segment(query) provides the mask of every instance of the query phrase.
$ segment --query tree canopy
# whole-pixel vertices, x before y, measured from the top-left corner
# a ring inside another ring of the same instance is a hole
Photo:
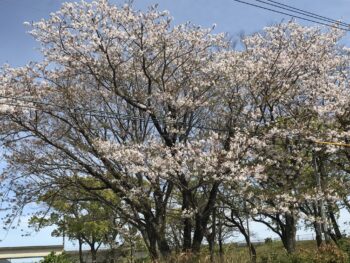
[[[31,202],[43,201],[57,211],[71,214],[77,212],[84,222],[78,222],[79,232],[83,234],[88,210],[94,215],[105,213],[110,218],[117,218],[135,228],[142,236],[152,258],[169,255],[177,243],[183,251],[199,252],[201,244],[208,237],[209,225],[216,226],[216,211],[222,211],[220,218],[240,219],[243,213],[233,213],[239,209],[244,210],[243,214],[267,225],[280,235],[287,250],[292,253],[295,249],[296,225],[302,219],[315,224],[316,229],[324,211],[328,210],[327,218],[337,211],[325,204],[332,203],[348,206],[349,164],[349,149],[317,142],[348,142],[349,104],[349,51],[339,43],[342,35],[339,31],[302,26],[293,21],[268,27],[261,32],[242,38],[242,50],[235,50],[226,36],[191,24],[173,25],[171,16],[152,7],[144,12],[134,10],[128,5],[119,7],[102,0],[90,2],[66,3],[48,19],[32,23],[31,35],[40,43],[43,60],[16,69],[6,64],[1,71],[0,138],[6,154],[7,166],[4,177],[16,203],[14,212]],[[98,228],[97,234],[104,233],[104,224],[98,221],[87,230]],[[177,230],[168,222],[176,222]],[[244,225],[238,225],[244,233]]]

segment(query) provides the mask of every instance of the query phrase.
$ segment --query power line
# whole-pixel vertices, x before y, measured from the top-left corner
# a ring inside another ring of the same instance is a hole
[[[350,25],[350,24],[349,24],[339,21],[323,16],[310,12],[297,8],[280,3],[276,1],[270,0],[256,0],[254,1],[260,2],[264,4],[279,8],[285,10],[293,12],[309,17],[321,20],[326,22],[331,23],[342,26],[349,29]]]
[[[241,3],[255,7],[273,12],[297,18],[307,21],[330,27],[345,31],[349,31],[349,29],[347,29],[330,24],[329,24],[311,19],[288,13],[281,11],[273,9],[259,5],[242,1],[240,0],[233,0],[233,1]]]
[[[321,20],[322,20],[337,24],[340,24],[349,28],[350,24],[339,21],[320,15],[317,14],[312,12],[306,11],[302,9],[296,8],[282,3],[272,0],[266,0],[266,1],[274,3],[281,6],[289,8],[294,10],[299,11],[303,13],[305,13],[305,15],[311,15],[317,17]]]

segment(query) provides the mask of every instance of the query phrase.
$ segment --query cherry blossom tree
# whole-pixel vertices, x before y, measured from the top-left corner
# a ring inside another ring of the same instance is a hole
[[[168,14],[153,7],[145,12],[135,11],[129,6],[118,7],[104,0],[66,4],[48,19],[33,23],[30,33],[40,43],[43,60],[18,68],[5,65],[1,72],[0,134],[8,165],[4,174],[16,205],[13,210],[21,210],[24,205],[36,201],[43,192],[58,192],[67,188],[92,198],[138,231],[142,236],[152,259],[169,256],[172,251],[169,222],[176,222],[180,231],[182,251],[198,253],[205,236],[212,241],[207,231],[210,224],[214,226],[220,190],[225,189],[230,200],[245,200],[248,214],[273,229],[277,222],[279,233],[288,252],[293,253],[295,249],[296,226],[299,219],[306,215],[300,207],[310,200],[322,207],[329,201],[347,199],[349,192],[336,183],[335,169],[327,168],[349,157],[349,153],[331,146],[317,147],[315,142],[335,139],[340,142],[347,136],[347,125],[349,93],[348,85],[348,50],[339,45],[340,32],[300,26],[293,21],[265,28],[262,32],[243,38],[243,50],[233,50],[226,36],[188,23],[174,26]],[[338,154],[325,162],[320,156],[325,147],[328,154]],[[348,167],[344,165],[337,169],[347,178]],[[323,185],[309,178],[312,174],[322,178]],[[232,215],[231,221],[240,220]]]
[[[335,114],[339,114],[341,107],[348,95],[347,83],[348,69],[348,56],[344,49],[338,43],[341,33],[333,30],[325,32],[320,29],[303,27],[293,22],[265,28],[264,32],[247,37],[243,41],[246,50],[240,54],[244,57],[245,65],[244,81],[251,107],[254,111],[256,119],[256,131],[267,144],[258,150],[265,165],[266,180],[261,180],[254,194],[253,203],[257,204],[261,216],[270,220],[280,227],[276,228],[261,218],[257,220],[266,224],[280,236],[288,252],[292,253],[295,249],[296,226],[300,213],[299,206],[302,200],[316,200],[332,198],[337,197],[333,187],[316,185],[314,174],[323,173],[319,164],[315,166],[314,161],[318,150],[315,142],[326,140],[326,134],[333,133],[331,122]],[[332,186],[332,178],[327,178],[327,185]]]
[[[166,236],[167,212],[169,200],[175,190],[180,192],[183,218],[183,250],[199,251],[209,217],[214,206],[219,185],[224,180],[234,180],[240,167],[240,159],[245,152],[242,146],[248,142],[244,133],[218,135],[212,132],[203,132],[201,125],[211,125],[212,110],[225,83],[219,53],[227,49],[229,45],[223,34],[215,35],[209,30],[187,24],[172,27],[169,15],[152,8],[146,12],[133,11],[129,6],[119,8],[103,0],[91,2],[67,3],[47,20],[33,23],[31,33],[40,44],[44,60],[19,68],[3,67],[1,79],[2,90],[1,125],[2,140],[6,148],[9,166],[7,174],[16,191],[17,196],[24,203],[35,201],[35,193],[39,193],[44,187],[58,189],[69,186],[81,188],[95,196],[105,205],[110,206],[141,232],[152,258],[158,259],[158,249],[164,257],[171,252]],[[99,194],[103,190],[112,192],[121,201],[117,207],[104,195]],[[91,177],[99,183],[93,185],[87,184],[86,179]],[[199,194],[204,188],[209,195]],[[188,220],[193,215],[194,221]]]

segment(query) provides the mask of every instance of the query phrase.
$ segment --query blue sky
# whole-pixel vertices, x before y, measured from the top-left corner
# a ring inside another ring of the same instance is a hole
[[[234,40],[241,33],[248,34],[260,30],[265,26],[278,22],[289,20],[291,18],[281,15],[272,13],[229,0],[158,0],[158,2],[153,0],[134,0],[134,4],[137,9],[144,9],[151,5],[158,3],[160,10],[167,9],[174,18],[174,23],[177,24],[189,21],[205,27],[209,27],[216,23],[216,32],[227,32]],[[42,18],[48,17],[50,13],[58,10],[63,0],[0,0],[0,65],[7,63],[13,66],[20,66],[25,64],[32,60],[39,60],[38,45],[26,32],[28,29],[22,23],[26,21],[36,21]],[[280,2],[286,4],[335,19],[339,19],[345,22],[350,22],[350,0],[280,0]],[[0,232],[1,246],[41,245],[62,243],[61,239],[55,239],[50,237],[50,229],[39,232],[28,237],[22,237],[22,232],[19,230],[14,230],[7,233]],[[257,238],[262,238],[273,235],[266,231],[264,226],[253,225],[252,230],[259,233]],[[344,43],[350,43],[349,33],[344,37]],[[122,4],[124,1],[116,0],[110,2]],[[307,23],[297,19],[300,23],[310,25],[313,23]],[[348,216],[344,212],[342,219]],[[68,245],[67,248],[72,249],[73,245]],[[25,229],[25,219],[22,224]],[[304,231],[300,231],[299,234],[304,234]]]

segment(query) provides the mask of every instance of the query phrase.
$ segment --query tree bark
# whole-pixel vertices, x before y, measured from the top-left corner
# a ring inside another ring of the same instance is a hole
[[[210,215],[215,206],[216,200],[217,195],[220,182],[215,182],[212,187],[210,191],[207,203],[202,213],[198,212],[197,212],[195,220],[195,228],[192,245],[192,251],[197,254],[200,250],[200,249],[208,223]]]
[[[285,214],[285,228],[282,234],[282,241],[286,250],[290,254],[294,253],[296,249],[296,220],[294,215],[293,214],[293,213],[288,212],[286,213]]]
[[[157,262],[159,258],[159,254],[157,248],[157,237],[154,229],[153,224],[151,224],[148,217],[146,217],[145,220],[147,222],[147,226],[144,228],[142,232],[141,232],[144,239],[152,262]]]
[[[183,250],[184,252],[188,252],[191,250],[192,236],[191,238],[192,230],[192,225],[191,218],[186,217],[185,219],[184,217],[183,236]],[[190,204],[191,196],[191,192],[187,190],[183,190],[182,193],[182,199],[183,197],[182,204],[182,211],[187,210],[185,211],[190,211],[191,207]]]
[[[157,244],[156,238],[154,234],[150,233],[148,233],[149,245],[148,249],[149,251],[152,262],[157,262],[159,258],[159,257],[156,244]]]
[[[220,262],[223,262],[224,251],[223,248],[223,234],[222,232],[223,226],[221,217],[219,217],[218,234],[218,240],[219,252]]]
[[[251,259],[252,263],[255,263],[257,258],[256,250],[250,239],[250,237],[247,232],[246,232],[244,228],[242,230],[240,227],[240,231],[241,233],[244,237],[249,250],[251,255]]]
[[[338,224],[334,213],[332,209],[331,205],[328,205],[328,213],[330,220],[331,221],[335,236],[335,239],[338,240],[342,238],[343,237],[342,235]]]
[[[323,242],[322,237],[322,231],[321,224],[318,222],[314,222],[313,224],[315,232],[317,245],[319,247],[321,246]]]
[[[209,245],[210,257],[210,262],[214,263],[214,250],[215,246],[216,228],[216,208],[214,208],[212,212],[212,220],[211,233],[207,235],[208,245]]]
[[[82,241],[80,237],[78,238],[79,250],[79,261],[80,263],[84,263],[83,257],[82,246]]]
[[[91,253],[92,263],[97,263],[97,250],[93,247],[95,246],[91,246]]]

